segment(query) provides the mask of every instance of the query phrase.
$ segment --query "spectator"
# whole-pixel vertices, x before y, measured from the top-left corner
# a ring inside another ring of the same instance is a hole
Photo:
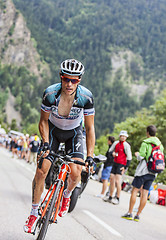
[[[9,149],[11,140],[11,137],[6,135],[6,149]]]
[[[142,143],[139,152],[135,152],[135,156],[136,156],[138,161],[140,161],[136,169],[135,175],[134,179],[132,183],[133,187],[131,194],[128,212],[124,215],[121,217],[130,220],[134,219],[133,218],[132,213],[134,205],[135,205],[137,194],[141,188],[141,190],[140,203],[138,209],[138,210],[134,218],[135,221],[139,221],[140,215],[146,204],[148,196],[149,188],[150,190],[151,185],[155,178],[155,174],[151,172],[149,172],[147,166],[147,162],[151,154],[152,150],[152,143],[156,146],[160,146],[160,149],[163,153],[163,147],[159,139],[155,136],[156,134],[157,128],[153,125],[151,125],[147,127],[147,131],[146,133],[147,137]]]
[[[20,136],[17,143],[18,145],[18,149],[17,147],[18,151],[17,154],[19,159],[20,157],[21,159],[21,155],[23,148],[23,138],[24,137]]]
[[[14,155],[19,156],[17,155],[18,153],[18,142],[17,144],[18,140],[18,137],[15,137],[14,140],[14,144],[12,141],[12,156],[14,159]]]
[[[122,130],[119,135],[119,141],[115,141],[109,150],[109,152],[113,152],[114,161],[113,166],[111,171],[110,184],[110,196],[103,199],[104,201],[109,202],[115,204],[119,204],[119,201],[121,189],[121,182],[122,176],[125,171],[129,165],[131,160],[132,160],[132,155],[131,151],[130,144],[126,142],[126,140],[128,136],[127,131],[124,131]],[[117,188],[117,192],[115,197],[114,198],[112,197],[115,189],[115,184]]]
[[[0,146],[4,147],[4,145],[5,139],[3,135],[0,135]]]
[[[110,147],[111,147],[115,140],[115,138],[113,136],[109,136],[108,139],[108,151],[106,153],[107,160],[105,161],[103,171],[102,169],[102,174],[101,178],[103,185],[102,183],[102,188],[101,192],[97,197],[103,198],[105,195],[105,193],[107,189],[108,183],[109,177],[110,179],[110,174],[111,172],[114,159],[112,153],[113,152],[109,152]]]
[[[32,162],[36,163],[37,158],[37,154],[39,146],[39,137],[36,135],[35,134],[34,140],[31,141],[29,146],[30,148],[30,158],[29,162],[31,165]]]
[[[15,145],[14,137],[11,137],[10,146],[10,151],[14,152],[13,151],[13,147],[14,149]]]
[[[24,135],[23,140],[23,148],[21,154],[21,158],[26,160],[27,162],[28,156],[28,142],[26,137]]]

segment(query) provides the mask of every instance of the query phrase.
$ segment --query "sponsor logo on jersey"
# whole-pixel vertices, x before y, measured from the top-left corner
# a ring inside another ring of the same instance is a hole
[[[64,119],[73,120],[78,118],[79,117],[82,110],[83,109],[77,108],[73,108],[72,106],[70,113],[68,117],[64,117],[59,115],[58,112],[58,108],[57,106],[53,106],[51,107],[52,113],[52,115],[56,118],[60,119]]]
[[[76,151],[78,151],[78,150],[81,145],[81,143],[79,142],[74,146],[76,147]]]

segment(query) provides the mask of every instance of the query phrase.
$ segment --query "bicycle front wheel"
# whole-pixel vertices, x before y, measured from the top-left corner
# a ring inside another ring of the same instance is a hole
[[[69,210],[68,211],[69,213],[72,212],[76,205],[78,198],[80,194],[81,189],[77,187],[76,186],[72,193],[70,203]]]
[[[47,232],[48,226],[51,220],[53,211],[55,204],[55,203],[58,199],[59,195],[62,185],[61,181],[59,181],[56,187],[56,189],[50,202],[50,204],[47,211],[46,212],[45,217],[44,215],[43,219],[39,219],[41,220],[41,223],[39,223],[40,230],[38,235],[36,239],[37,240],[44,240]],[[59,207],[58,205],[57,207]]]

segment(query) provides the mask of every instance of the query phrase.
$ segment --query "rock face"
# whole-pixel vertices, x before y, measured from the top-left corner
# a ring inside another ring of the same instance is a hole
[[[20,129],[21,123],[22,118],[20,113],[19,112],[15,110],[14,105],[15,99],[13,95],[12,96],[11,92],[9,92],[9,97],[7,101],[5,111],[6,111],[7,121],[10,125],[12,121],[12,119],[16,119],[16,124],[19,129]]]
[[[31,33],[27,27],[23,17],[19,11],[15,7],[11,0],[0,0],[0,61],[4,64],[10,64],[18,66],[26,66],[30,71],[32,73],[38,76],[39,82],[43,81],[42,80],[41,75],[50,75],[49,67],[45,64],[40,61],[40,57],[36,50],[34,46],[34,40],[31,39]]]
[[[35,47],[35,40],[31,38],[31,34],[22,15],[15,7],[12,0],[0,0],[0,64],[14,65],[18,67],[21,66],[25,66],[32,74],[37,75],[39,85],[42,81],[43,76],[50,76],[50,72],[49,67],[46,63],[41,62],[40,57]],[[14,109],[15,104],[15,100],[14,96],[9,92],[9,97],[6,104],[5,111],[7,116],[7,120],[11,125],[12,119],[16,119],[17,125],[20,128],[21,120],[21,114]]]
[[[139,80],[137,79],[132,79],[131,70],[131,64],[133,60],[137,66],[138,69],[139,67],[140,72],[143,71],[143,62],[141,56],[135,54],[131,51],[126,49],[127,50],[119,50],[112,54],[111,58],[112,70],[111,75],[112,73],[112,79],[114,79],[116,73],[117,73],[120,69],[122,73],[121,78],[126,86],[126,87],[130,87],[131,89],[130,95],[137,96],[138,98],[138,99],[143,95],[144,95],[149,86],[143,83],[144,82],[142,76]]]

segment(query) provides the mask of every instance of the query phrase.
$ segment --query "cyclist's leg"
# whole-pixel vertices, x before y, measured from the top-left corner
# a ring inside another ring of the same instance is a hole
[[[69,139],[65,142],[65,146],[67,154],[71,156],[73,159],[78,160],[84,162],[83,145],[83,140],[82,127],[79,127],[73,130],[74,135],[73,136],[73,137]],[[67,189],[70,191],[72,191],[81,179],[81,176],[82,166],[71,163],[70,165],[71,171],[68,178],[68,184]]]
[[[32,203],[34,204],[38,204],[40,200],[40,198],[44,188],[44,182],[48,172],[51,165],[51,161],[47,159],[44,159],[42,164],[41,168],[37,167],[36,173],[33,181],[32,188]]]
[[[70,199],[71,194],[73,190],[81,179],[81,175],[82,167],[79,165],[75,165],[77,164],[70,163],[70,173],[68,177],[67,188],[64,192],[63,197],[61,211],[60,209],[59,215],[60,217],[65,216],[68,211],[69,207]],[[67,154],[71,156],[72,158],[83,162],[84,157],[83,152],[83,146],[82,129],[83,128],[79,127],[73,130],[73,132],[72,137],[65,141],[65,147]]]
[[[30,215],[27,220],[24,226],[24,231],[28,233],[33,233],[38,219],[38,209],[41,196],[42,193],[44,188],[44,182],[47,174],[51,165],[51,163],[48,159],[44,159],[41,167],[38,167],[41,165],[38,165],[35,176],[33,180],[32,187],[32,206]]]
[[[38,164],[35,177],[34,177],[32,189],[33,190],[32,195],[32,203],[34,204],[38,204],[40,200],[40,198],[44,188],[45,179],[48,173],[51,166],[53,160],[55,159],[49,154],[44,160],[42,158],[41,160]],[[56,139],[55,134],[55,127],[50,121],[49,123],[49,142],[50,152],[52,149],[55,153],[56,152],[59,146],[59,141]]]
[[[50,154],[43,160],[42,158],[38,164],[35,176],[33,180],[32,187],[32,207],[30,215],[27,220],[24,226],[24,231],[28,233],[32,233],[35,227],[38,216],[38,209],[41,196],[42,192],[43,192],[45,179],[46,177],[53,160],[52,156]],[[49,124],[49,136],[50,150],[52,150],[56,151],[58,148],[59,144],[57,140],[55,138],[53,133],[54,131],[54,126],[51,124]]]
[[[68,178],[68,183],[67,188],[71,193],[72,191],[77,185],[81,179],[81,176],[82,166],[71,163],[70,165],[69,163],[71,171]],[[83,163],[83,159],[79,158],[72,158],[79,161],[82,161]]]

